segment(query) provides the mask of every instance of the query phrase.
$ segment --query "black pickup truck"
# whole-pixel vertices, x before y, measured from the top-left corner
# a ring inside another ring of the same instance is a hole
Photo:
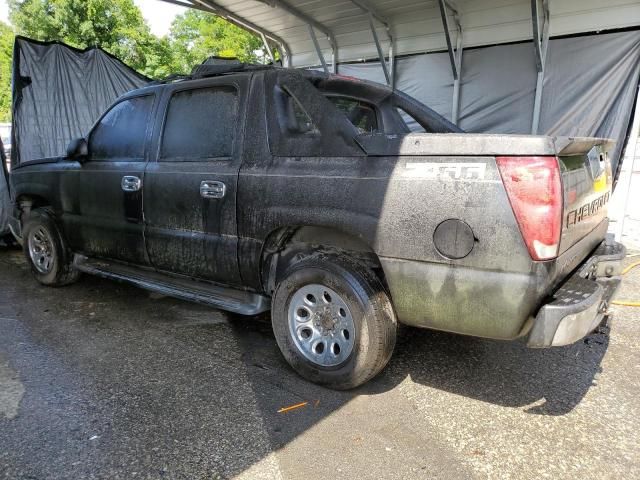
[[[340,390],[364,383],[383,369],[395,346],[397,323],[504,340],[523,338],[531,348],[567,345],[587,335],[600,323],[618,283],[624,247],[607,237],[607,206],[612,186],[608,154],[612,144],[606,139],[467,134],[411,97],[382,86],[344,77],[283,69],[235,67],[228,71],[204,72],[185,80],[149,86],[122,96],[97,122],[86,137],[72,142],[66,157],[41,160],[13,169],[11,181],[15,210],[12,226],[39,283],[56,286],[76,281],[83,271],[246,315],[270,311],[276,340],[286,360],[304,377]]]

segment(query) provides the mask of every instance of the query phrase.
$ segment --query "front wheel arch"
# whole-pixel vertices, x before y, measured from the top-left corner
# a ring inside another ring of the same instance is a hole
[[[46,286],[63,286],[77,281],[81,274],[73,267],[73,255],[56,221],[51,209],[47,207],[41,207],[29,211],[23,222],[23,251],[26,259],[37,281]],[[50,248],[50,254],[54,257],[50,271],[43,271],[34,264],[30,238],[31,233],[43,229],[47,234],[47,238]]]

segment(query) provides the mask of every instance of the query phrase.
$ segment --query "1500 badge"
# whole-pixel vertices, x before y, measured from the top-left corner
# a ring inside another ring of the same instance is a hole
[[[579,208],[571,211],[567,214],[566,221],[566,226],[574,225],[594,215],[602,209],[609,201],[610,193],[608,192],[589,203],[585,204]]]

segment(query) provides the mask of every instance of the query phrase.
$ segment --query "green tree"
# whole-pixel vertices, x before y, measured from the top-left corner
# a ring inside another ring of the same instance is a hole
[[[170,45],[166,39],[159,39],[152,34],[139,9],[131,0],[9,0],[10,18],[18,33],[34,39],[46,41],[58,40],[79,48],[98,46],[112,54],[133,68],[151,77],[162,77],[171,72],[172,61]]]
[[[221,17],[196,10],[188,10],[173,21],[169,37],[174,57],[173,71],[184,73],[189,73],[194,66],[201,63],[210,56],[235,57],[246,62],[256,62],[258,58],[255,52],[262,48],[262,42],[254,35],[228,22]]]
[[[11,22],[15,28],[15,33],[41,41],[61,41],[77,48],[101,47],[138,71],[152,78],[162,78],[175,73],[189,73],[193,67],[213,55],[238,58],[243,61],[254,62],[258,60],[256,54],[262,47],[261,41],[255,36],[215,15],[195,10],[189,10],[174,20],[168,37],[158,38],[152,34],[139,9],[132,0],[8,0]],[[10,118],[10,74],[12,49],[14,33],[9,26],[0,23],[0,119],[4,120]]]
[[[14,34],[11,27],[0,21],[0,122],[9,122],[11,119],[11,77],[12,53],[14,38]]]

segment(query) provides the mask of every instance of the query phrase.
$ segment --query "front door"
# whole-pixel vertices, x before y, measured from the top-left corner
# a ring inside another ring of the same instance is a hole
[[[156,269],[227,284],[240,284],[237,253],[236,196],[238,173],[241,161],[242,129],[241,114],[244,103],[244,79],[233,80],[220,78],[203,80],[186,86],[177,84],[167,89],[163,102],[166,107],[165,117],[156,136],[156,161],[149,163],[145,173],[144,203],[146,248],[151,263]]]
[[[114,105],[98,122],[88,137],[89,153],[88,160],[69,173],[65,182],[73,193],[65,196],[65,201],[73,205],[65,205],[64,227],[72,249],[90,256],[117,260],[138,264],[147,264],[143,233],[142,197],[146,150],[150,132],[154,94],[148,94],[125,99]],[[70,186],[67,181],[73,179]]]

